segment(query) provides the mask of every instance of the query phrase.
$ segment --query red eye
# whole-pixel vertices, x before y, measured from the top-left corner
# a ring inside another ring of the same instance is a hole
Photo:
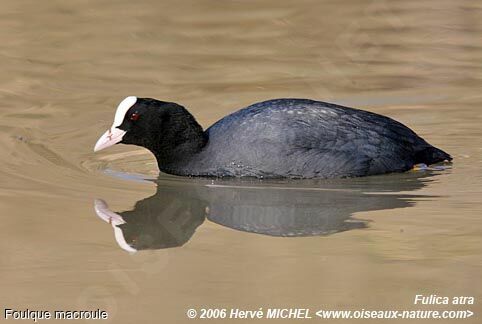
[[[137,121],[139,118],[140,117],[138,113],[134,113],[130,116],[130,120],[133,121]]]

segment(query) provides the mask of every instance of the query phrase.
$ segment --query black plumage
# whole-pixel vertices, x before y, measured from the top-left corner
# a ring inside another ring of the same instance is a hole
[[[156,157],[160,170],[167,173],[188,176],[241,177],[276,178],[284,177],[297,178],[321,178],[354,177],[405,171],[420,163],[431,164],[452,159],[450,155],[432,146],[404,125],[390,118],[374,113],[323,102],[304,99],[275,99],[254,104],[223,118],[204,131],[191,114],[183,107],[177,104],[138,97],[136,102],[127,112],[123,122],[118,128],[126,132],[121,143],[140,145],[150,150]],[[135,113],[138,117],[135,121],[128,117]]]

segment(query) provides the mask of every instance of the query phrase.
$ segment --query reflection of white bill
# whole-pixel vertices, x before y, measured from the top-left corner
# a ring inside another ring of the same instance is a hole
[[[104,200],[100,199],[94,199],[94,208],[96,213],[101,219],[110,224],[111,224],[114,230],[114,235],[117,242],[120,247],[124,250],[133,253],[138,251],[130,246],[126,241],[124,237],[123,232],[118,226],[124,224],[125,222],[124,220],[119,214],[115,213],[108,209],[108,205]]]

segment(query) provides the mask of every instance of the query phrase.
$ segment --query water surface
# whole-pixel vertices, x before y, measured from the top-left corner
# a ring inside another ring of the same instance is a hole
[[[217,307],[251,309],[262,307],[294,307],[318,309],[412,309],[414,294],[461,295],[476,297],[476,304],[468,307],[478,315],[463,322],[479,323],[481,309],[482,161],[482,67],[482,6],[472,1],[347,1],[228,2],[208,1],[186,1],[44,2],[3,0],[0,16],[0,149],[0,212],[1,225],[0,300],[3,307],[22,309],[108,309],[112,323],[155,322],[188,323],[185,313],[188,308]],[[205,128],[232,111],[260,100],[281,97],[304,97],[349,105],[388,115],[408,125],[429,142],[454,155],[454,165],[445,171],[423,171],[351,180],[318,182],[197,180],[158,175],[155,160],[146,150],[121,145],[94,155],[93,144],[111,123],[115,106],[128,94],[183,103]],[[93,209],[96,198],[107,202],[109,210],[123,220],[125,248],[120,245],[111,225],[103,222]]]

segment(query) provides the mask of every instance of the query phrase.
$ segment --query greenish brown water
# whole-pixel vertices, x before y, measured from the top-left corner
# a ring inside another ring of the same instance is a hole
[[[413,309],[413,295],[474,296],[477,303],[466,308],[477,313],[463,323],[479,323],[481,318],[482,222],[482,94],[482,7],[474,1],[353,1],[221,2],[217,1],[65,2],[3,1],[0,16],[0,221],[0,307],[19,309],[108,309],[112,323],[188,323],[187,308],[227,308],[292,307],[316,309]],[[408,125],[429,142],[454,155],[452,169],[340,181],[318,182],[203,181],[161,175],[157,183],[138,179],[158,177],[154,158],[143,149],[121,145],[94,155],[93,144],[111,123],[117,103],[129,94],[178,102],[187,107],[204,127],[235,110],[260,100],[281,97],[304,97],[353,106],[388,115]],[[138,220],[134,237],[146,249],[132,254],[122,249],[114,237],[113,228],[95,215],[94,199],[106,200],[111,210]],[[176,246],[168,249],[154,249],[154,244]],[[433,320],[438,323],[452,323],[457,320]],[[305,237],[278,237],[298,233]],[[294,323],[322,321],[315,318]],[[142,215],[151,215],[154,219],[142,219]],[[142,242],[143,232],[151,236]],[[265,321],[236,320],[241,323]],[[129,216],[120,212],[132,210]]]

